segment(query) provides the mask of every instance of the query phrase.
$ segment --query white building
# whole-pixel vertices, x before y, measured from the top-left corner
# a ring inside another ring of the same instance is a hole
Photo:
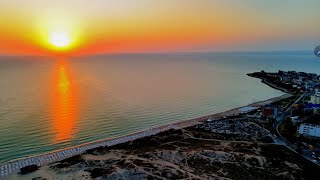
[[[258,109],[257,107],[249,107],[245,106],[247,107],[243,107],[239,109],[239,113],[247,113],[252,111]]]
[[[299,134],[307,136],[318,137],[320,137],[320,127],[319,125],[307,124],[301,124],[298,130]]]
[[[297,85],[303,85],[304,82],[300,79],[300,76],[299,79],[293,79],[292,82],[293,83]]]
[[[310,98],[310,102],[313,104],[320,104],[320,91],[317,90],[314,95],[313,94]]]

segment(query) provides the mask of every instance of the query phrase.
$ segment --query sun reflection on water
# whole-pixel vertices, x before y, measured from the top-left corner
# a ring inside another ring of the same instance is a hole
[[[73,138],[76,131],[77,104],[77,99],[76,86],[73,80],[74,80],[66,61],[60,61],[55,69],[54,79],[53,100],[52,99],[53,105],[53,123],[52,128],[54,136],[54,142],[57,143],[68,141]]]

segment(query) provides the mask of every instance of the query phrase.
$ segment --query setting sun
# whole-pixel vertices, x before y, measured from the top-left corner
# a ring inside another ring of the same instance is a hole
[[[56,32],[51,34],[50,33],[49,39],[50,43],[55,46],[61,48],[69,46],[71,42],[71,40],[68,34],[64,32]]]

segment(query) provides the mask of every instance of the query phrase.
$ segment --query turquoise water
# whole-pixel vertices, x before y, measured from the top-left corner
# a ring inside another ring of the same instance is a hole
[[[166,55],[162,54],[138,55],[116,55],[63,59],[34,58],[30,57],[0,57],[0,162],[22,157],[48,152],[53,150],[120,135],[153,126],[219,112],[258,101],[281,95],[284,93],[268,87],[256,79],[248,77],[246,73],[263,70],[271,71],[284,70],[292,70],[314,72],[319,72],[320,60],[311,54],[299,54],[289,55],[285,53],[256,53],[208,54],[174,54]]]

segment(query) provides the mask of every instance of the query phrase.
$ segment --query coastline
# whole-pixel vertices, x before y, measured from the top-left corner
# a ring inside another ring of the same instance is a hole
[[[272,83],[268,81],[265,80],[267,79],[262,79],[262,81],[261,82],[271,87],[272,88],[279,90],[286,93],[290,93],[290,92],[283,88],[279,87]]]
[[[248,73],[250,74],[246,74],[251,77],[260,79],[262,83],[263,83],[274,89],[276,89],[282,91],[282,92],[290,94],[291,92],[284,88],[282,88],[274,84],[269,81],[266,80],[266,78],[258,77],[260,76],[255,76],[251,73]]]
[[[249,106],[254,107],[251,111],[258,109],[262,106],[289,98],[294,95],[289,94],[285,94],[280,96],[257,102],[222,112],[210,115],[208,115],[188,120],[184,120],[159,126],[151,127],[147,129],[139,131],[133,132],[129,134],[122,136],[105,139],[75,146],[64,149],[61,149],[47,153],[13,160],[0,164],[0,178],[6,176],[10,174],[19,172],[21,168],[31,165],[43,166],[52,163],[59,161],[78,155],[82,154],[89,150],[100,147],[110,147],[119,144],[150,136],[173,129],[183,129],[192,126],[197,123],[201,123],[205,121],[210,118],[213,119],[218,119],[227,116],[240,115],[240,109]]]

